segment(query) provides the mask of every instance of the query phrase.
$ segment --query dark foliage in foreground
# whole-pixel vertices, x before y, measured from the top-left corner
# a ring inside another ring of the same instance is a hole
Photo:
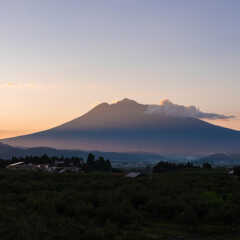
[[[197,239],[210,239],[205,236],[224,236],[229,233],[229,236],[222,239],[234,239],[234,234],[240,233],[240,182],[224,173],[224,170],[208,169],[188,169],[155,174],[150,178],[149,176],[133,179],[105,174],[90,173],[86,174],[51,174],[28,171],[0,169],[0,229],[1,239],[41,240],[46,239],[82,239],[86,240],[99,239],[113,240],[128,239],[178,239],[174,236],[184,236],[184,239],[196,239],[194,236],[203,236]]]

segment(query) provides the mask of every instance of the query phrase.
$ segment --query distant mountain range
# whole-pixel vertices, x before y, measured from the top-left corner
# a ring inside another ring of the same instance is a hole
[[[164,161],[180,163],[185,163],[191,161],[196,165],[201,165],[205,163],[209,163],[215,166],[234,166],[240,164],[240,154],[231,154],[219,153],[206,156],[202,157],[196,157],[193,159],[186,158],[179,156],[164,156],[156,154],[144,153],[127,153],[105,152],[93,151],[92,153],[97,157],[102,156],[106,159],[110,159],[114,167],[115,166],[123,166],[125,164],[132,166],[146,166],[150,164],[155,164],[161,161]],[[37,156],[41,156],[47,154],[50,158],[55,156],[59,157],[63,156],[68,158],[75,157],[81,157],[86,159],[89,153],[88,151],[74,150],[68,150],[49,148],[45,147],[25,148],[13,147],[6,144],[0,143],[0,159],[8,160],[14,157]]]
[[[0,143],[0,159],[9,160],[13,157],[37,156],[39,156],[46,154],[50,157],[55,157],[53,156],[70,158],[73,157],[81,157],[86,159],[89,153],[88,151],[74,150],[68,150],[49,148],[45,147],[25,148],[13,147],[6,144]],[[92,153],[97,157],[102,156],[106,159],[110,159],[113,164],[120,163],[145,163],[146,166],[149,163],[157,163],[157,162],[166,160],[168,159],[158,154],[140,153],[126,153],[104,152],[94,151],[90,153]]]
[[[208,154],[220,152],[235,153],[239,152],[240,142],[240,132],[222,127],[216,126],[196,118],[190,117],[179,117],[162,114],[155,114],[148,111],[148,105],[144,105],[128,99],[112,104],[102,103],[84,115],[74,120],[52,129],[32,134],[18,137],[0,140],[2,142],[13,146],[30,147],[37,147],[44,146],[63,149],[80,149],[86,151],[123,152],[137,152],[163,154],[176,154],[185,155]]]
[[[240,165],[240,154],[233,154],[217,153],[219,154],[214,154],[204,157],[200,159],[195,162],[196,164],[200,164],[209,163],[216,166],[231,166]]]

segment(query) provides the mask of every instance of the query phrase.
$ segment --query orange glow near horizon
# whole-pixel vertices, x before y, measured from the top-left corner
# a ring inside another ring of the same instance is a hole
[[[11,131],[0,131],[0,139],[2,139],[14,137],[23,135],[30,134],[36,132],[36,130],[13,130]]]
[[[237,119],[225,120],[204,120],[215,125],[221,126],[223,127],[232,129],[240,131],[240,120],[236,118]]]

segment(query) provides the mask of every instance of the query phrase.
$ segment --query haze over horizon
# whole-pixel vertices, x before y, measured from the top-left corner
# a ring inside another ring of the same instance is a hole
[[[138,0],[101,0],[81,1],[71,0],[67,2],[63,0],[44,0],[40,2],[28,0],[13,0],[3,2],[0,11],[0,32],[1,36],[0,45],[1,56],[0,63],[1,116],[0,139],[44,130],[57,126],[80,116],[92,109],[95,105],[105,102],[112,103],[127,97],[143,104],[161,104],[161,100],[168,99],[175,104],[187,106],[195,106],[206,113],[214,113],[229,116],[234,114],[235,118],[223,119],[206,119],[206,121],[233,129],[240,130],[239,109],[240,70],[238,66],[240,59],[240,33],[237,26],[240,21],[240,3],[234,0],[215,0],[211,1],[173,0],[148,1]]]

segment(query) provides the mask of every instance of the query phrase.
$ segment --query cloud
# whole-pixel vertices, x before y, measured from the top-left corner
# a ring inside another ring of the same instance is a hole
[[[222,114],[201,112],[201,110],[194,106],[185,106],[172,103],[170,100],[165,100],[160,104],[162,105],[148,105],[146,112],[148,114],[158,114],[170,116],[181,117],[189,117],[201,119],[217,120],[219,119],[223,120],[235,118],[235,116],[227,116]]]
[[[32,83],[24,83],[8,82],[0,82],[0,88],[32,88],[36,87],[36,84]]]
[[[16,87],[16,83],[12,82],[0,82],[0,87],[3,88],[7,88],[5,87],[9,88],[12,87]]]

